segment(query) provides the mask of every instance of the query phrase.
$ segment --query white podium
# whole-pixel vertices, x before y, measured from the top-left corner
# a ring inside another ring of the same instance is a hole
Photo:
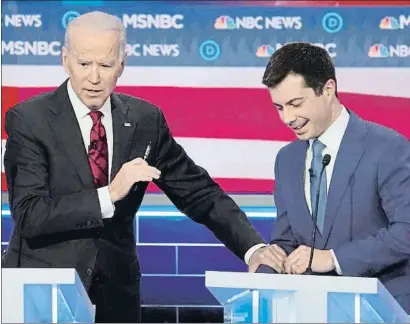
[[[35,268],[4,268],[2,271],[2,323],[11,323],[93,323],[95,318],[95,310],[75,269]]]
[[[224,307],[224,323],[231,323],[410,323],[410,318],[377,278],[292,275],[287,275],[260,273],[214,272],[206,272],[206,287]]]

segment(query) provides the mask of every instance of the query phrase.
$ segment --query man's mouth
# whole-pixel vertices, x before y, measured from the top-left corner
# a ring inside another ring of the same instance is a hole
[[[303,128],[308,122],[307,120],[306,122],[305,122],[302,124],[296,127],[293,127],[293,130],[299,130]]]

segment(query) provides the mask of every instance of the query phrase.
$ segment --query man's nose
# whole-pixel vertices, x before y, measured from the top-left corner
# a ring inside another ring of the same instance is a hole
[[[95,65],[93,65],[90,70],[90,72],[88,78],[90,82],[94,84],[98,84],[99,83],[101,78],[99,68]]]
[[[282,111],[282,120],[286,125],[291,126],[296,120],[296,116],[292,110],[293,109],[291,109],[284,107]]]

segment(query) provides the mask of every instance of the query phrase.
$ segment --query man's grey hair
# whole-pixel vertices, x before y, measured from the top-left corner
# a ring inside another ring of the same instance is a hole
[[[72,35],[71,34],[72,28],[75,28],[77,26],[88,30],[94,32],[117,31],[119,35],[119,55],[121,59],[124,55],[126,50],[126,33],[125,28],[121,19],[116,16],[108,14],[103,12],[98,11],[94,11],[82,15],[70,21],[66,29],[64,42],[64,46],[68,51],[70,44]]]

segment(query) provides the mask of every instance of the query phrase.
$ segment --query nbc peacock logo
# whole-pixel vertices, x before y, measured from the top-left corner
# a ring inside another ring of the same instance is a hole
[[[394,17],[388,16],[387,16],[382,19],[381,20],[379,25],[380,29],[389,30],[393,30],[400,29],[401,27],[398,19]]]
[[[264,58],[269,57],[273,54],[275,50],[272,46],[268,45],[262,45],[257,48],[256,55],[258,57]]]
[[[235,22],[234,19],[229,16],[220,16],[215,20],[214,27],[215,29],[226,30],[232,30],[236,28]]]
[[[382,44],[375,44],[369,48],[368,55],[371,58],[385,58],[390,57],[389,49],[385,46]]]

